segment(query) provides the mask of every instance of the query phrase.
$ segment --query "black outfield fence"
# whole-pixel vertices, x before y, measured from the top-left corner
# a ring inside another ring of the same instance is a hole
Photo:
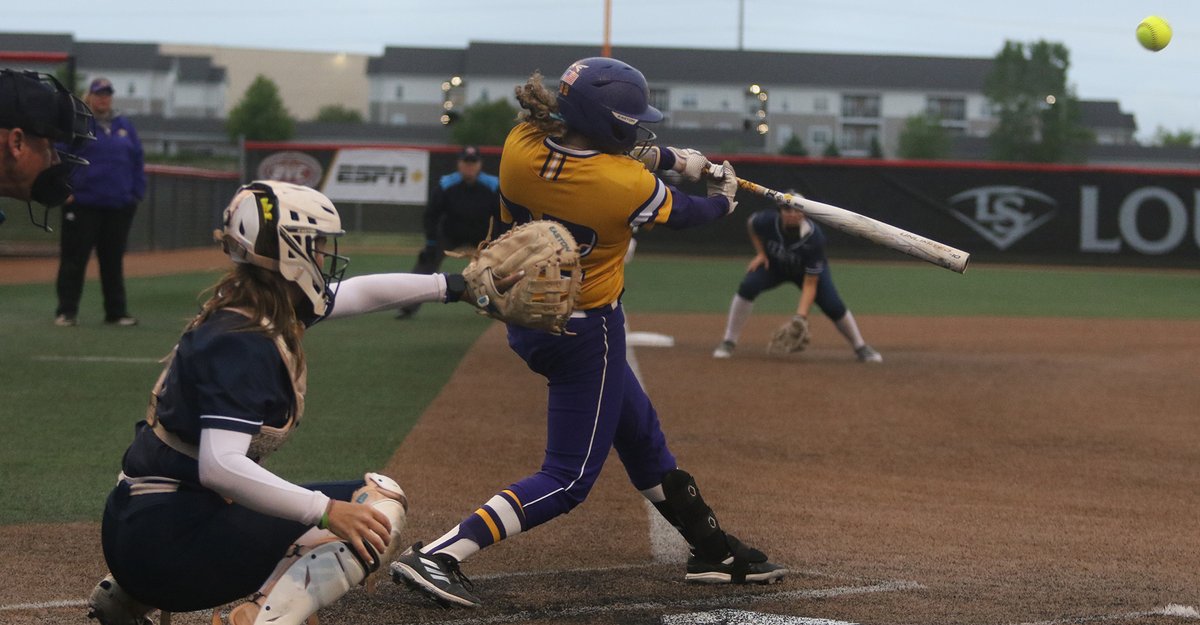
[[[736,155],[728,156],[740,176],[778,190],[793,189],[811,198],[851,210],[970,252],[976,261],[1197,267],[1200,260],[1200,175],[1199,171],[1005,163],[836,159]],[[408,185],[423,185],[426,198],[441,175],[453,171],[457,150],[454,146],[352,145],[247,142],[243,175],[247,180],[264,174],[295,175],[315,186],[327,185],[332,178],[377,187],[406,174]],[[689,231],[664,233],[656,229],[638,235],[640,250],[703,254],[750,254],[744,221],[753,211],[769,207],[767,201],[742,193],[737,213],[730,218]],[[335,197],[348,230],[420,233],[421,202],[344,201]],[[353,169],[344,164],[331,171],[340,150],[361,152],[365,148],[427,154],[427,163],[405,170],[355,162]],[[901,258],[905,256],[827,227],[832,254],[839,257]],[[498,148],[483,148],[484,171],[497,172],[500,153]],[[702,194],[703,186],[684,186],[684,190]],[[714,161],[727,157],[710,154]]]

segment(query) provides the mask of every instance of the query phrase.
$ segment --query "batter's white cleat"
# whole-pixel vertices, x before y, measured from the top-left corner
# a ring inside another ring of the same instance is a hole
[[[718,359],[726,359],[731,358],[735,349],[736,345],[733,341],[722,341],[717,347],[712,354],[712,357]]]
[[[871,346],[865,344],[855,350],[856,356],[859,362],[870,363],[882,363],[883,359],[880,353],[873,349]]]

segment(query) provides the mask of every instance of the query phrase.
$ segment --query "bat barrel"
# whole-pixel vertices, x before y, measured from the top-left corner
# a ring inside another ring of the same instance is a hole
[[[780,203],[787,204],[803,212],[808,216],[837,229],[956,272],[964,274],[971,254],[891,225],[845,209],[794,195],[782,193],[738,177],[738,184],[740,188]]]

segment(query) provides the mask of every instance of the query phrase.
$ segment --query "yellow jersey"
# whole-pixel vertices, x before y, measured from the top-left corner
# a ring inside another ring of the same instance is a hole
[[[635,228],[648,228],[667,221],[672,211],[672,194],[666,185],[634,158],[566,147],[558,144],[545,133],[527,123],[521,123],[510,132],[504,145],[500,166],[501,219],[506,223],[522,223],[545,218],[561,223],[572,233],[580,247],[583,276],[579,307],[584,310],[614,303],[620,296],[624,287],[623,261]]]

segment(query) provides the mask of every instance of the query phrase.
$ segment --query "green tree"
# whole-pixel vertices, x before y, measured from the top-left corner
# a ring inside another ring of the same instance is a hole
[[[1094,135],[1081,125],[1078,100],[1068,82],[1069,52],[1063,44],[1041,40],[1027,45],[1008,40],[994,59],[992,70],[986,79],[984,91],[999,119],[990,136],[992,158],[999,160],[1035,162],[1079,162],[1085,158],[1087,149],[1094,141]]]
[[[516,123],[517,110],[505,100],[488,101],[481,100],[465,108],[461,116],[452,126],[452,138],[458,144],[491,145],[497,146],[503,144],[509,132]]]
[[[837,146],[836,141],[830,141],[825,147],[821,155],[825,157],[835,158],[840,157],[840,151]]]
[[[799,134],[792,134],[791,136],[780,149],[780,153],[784,155],[799,156],[808,156],[808,152],[804,146]]]
[[[1169,131],[1163,127],[1159,126],[1156,131],[1153,140],[1153,144],[1162,147],[1191,147],[1196,145],[1197,136],[1196,132],[1190,129],[1182,129],[1176,132]]]
[[[320,122],[345,123],[363,123],[363,117],[360,111],[338,104],[321,106],[314,120]]]
[[[897,155],[901,158],[908,159],[922,159],[935,160],[949,158],[951,142],[949,133],[940,123],[936,116],[929,114],[919,114],[908,117],[900,135]]]
[[[230,137],[236,140],[240,135],[249,140],[277,141],[290,139],[294,134],[294,122],[284,105],[274,82],[262,75],[258,75],[249,87],[241,100],[230,112],[226,127]]]

